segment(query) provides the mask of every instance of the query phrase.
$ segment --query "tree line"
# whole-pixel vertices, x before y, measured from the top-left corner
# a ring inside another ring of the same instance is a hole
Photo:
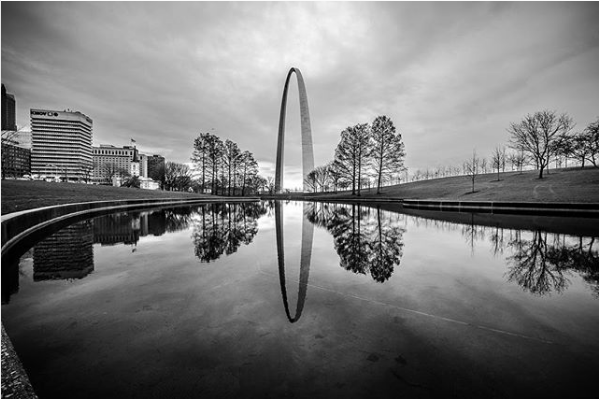
[[[230,195],[245,195],[251,192],[257,192],[268,184],[267,180],[258,174],[258,164],[251,152],[246,150],[242,151],[236,143],[228,139],[224,141],[216,135],[209,133],[202,133],[194,140],[193,151],[191,158],[196,170],[200,175],[197,181],[202,192],[209,191],[213,194]]]
[[[340,141],[335,150],[334,159],[325,165],[317,167],[307,175],[305,179],[307,184],[314,192],[335,190],[351,188],[352,195],[360,195],[360,191],[366,181],[370,184],[370,178],[376,179],[377,193],[380,193],[381,187],[393,181],[394,176],[398,180],[403,168],[403,160],[405,156],[405,146],[391,119],[384,115],[376,117],[372,124],[364,123],[348,127],[341,132]]]
[[[489,158],[481,157],[474,151],[471,157],[458,166],[452,166],[429,168],[422,170],[416,170],[411,177],[411,181],[462,175],[469,176],[472,181],[472,191],[474,191],[474,181],[477,175],[496,172],[499,181],[501,172],[505,172],[507,165],[514,171],[522,171],[525,166],[531,166],[539,171],[539,178],[542,179],[544,174],[549,172],[550,164],[553,163],[555,168],[568,167],[568,161],[577,162],[583,169],[587,163],[599,168],[599,118],[581,130],[575,131],[575,125],[573,119],[566,113],[558,115],[555,111],[543,110],[528,115],[518,122],[511,122],[507,130],[510,135],[507,146],[497,146]]]

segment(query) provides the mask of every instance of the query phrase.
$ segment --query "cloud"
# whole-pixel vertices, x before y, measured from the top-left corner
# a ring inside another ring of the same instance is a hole
[[[317,166],[330,161],[343,128],[372,120],[383,113],[392,119],[406,142],[407,166],[413,169],[460,163],[476,146],[478,153],[489,155],[495,145],[507,142],[506,125],[528,113],[547,108],[569,113],[583,126],[596,118],[599,88],[596,71],[599,64],[598,7],[592,3],[429,3],[279,2],[269,3],[203,2],[163,3],[157,2],[3,3],[2,8],[2,82],[16,95],[19,126],[29,124],[29,108],[78,109],[94,119],[94,142],[122,145],[134,136],[138,144],[177,162],[189,162],[193,139],[201,132],[211,131],[254,153],[265,172],[274,164],[280,102],[284,80],[292,65],[301,69],[308,91]],[[289,91],[286,146],[286,180],[293,183],[300,174],[299,111],[295,81]]]

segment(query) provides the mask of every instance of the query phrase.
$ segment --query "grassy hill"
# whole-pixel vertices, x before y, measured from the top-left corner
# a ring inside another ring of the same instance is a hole
[[[147,190],[119,187],[65,183],[52,183],[40,181],[27,181],[3,180],[1,184],[1,213],[4,214],[22,210],[52,205],[71,203],[110,200],[160,198],[188,198],[209,197],[211,196],[191,193]]]
[[[541,202],[599,202],[599,168],[569,168],[567,169],[554,169],[542,179],[538,179],[538,171],[510,172],[500,173],[498,178],[497,173],[480,175],[475,178],[474,192],[472,192],[472,185],[470,177],[462,176],[434,179],[384,187],[381,194],[376,194],[376,188],[369,190],[362,190],[361,197],[366,198],[436,199],[471,201],[518,201]],[[333,198],[348,197],[348,192],[332,194],[316,194],[320,197]]]

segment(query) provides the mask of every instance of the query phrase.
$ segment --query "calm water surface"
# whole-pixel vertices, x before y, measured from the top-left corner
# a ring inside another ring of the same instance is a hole
[[[19,259],[2,265],[2,320],[40,398],[187,397],[597,397],[596,371],[599,367],[599,228],[596,220],[425,212],[406,214],[401,210],[353,205],[273,202],[253,204],[221,204],[114,214],[78,222],[42,240]]]

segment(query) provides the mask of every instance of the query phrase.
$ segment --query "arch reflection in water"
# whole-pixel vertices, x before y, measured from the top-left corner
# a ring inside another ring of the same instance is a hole
[[[295,323],[300,319],[306,299],[310,268],[313,240],[314,226],[305,216],[309,204],[305,202],[303,204],[304,210],[302,220],[302,233],[301,244],[300,267],[300,275],[298,291],[298,296],[295,315],[291,316],[289,308],[286,283],[285,272],[284,232],[283,225],[283,210],[280,201],[275,201],[275,217],[278,265],[280,282],[283,301],[286,314],[288,319],[291,323]]]

